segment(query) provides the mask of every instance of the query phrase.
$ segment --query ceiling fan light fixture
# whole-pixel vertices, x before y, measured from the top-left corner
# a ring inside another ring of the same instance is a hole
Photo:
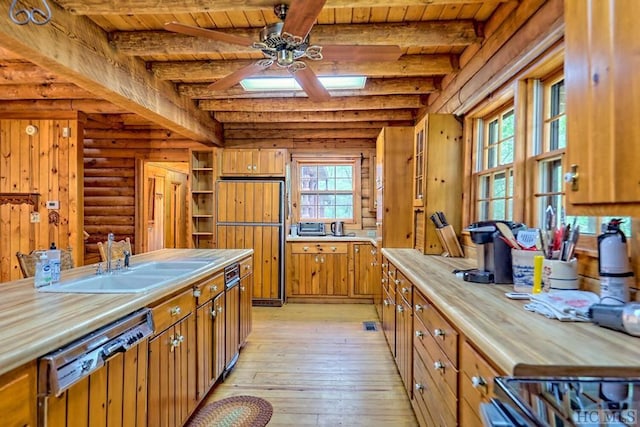
[[[291,77],[253,77],[241,80],[240,85],[247,91],[275,91],[302,90],[296,81]],[[318,79],[327,90],[341,90],[360,89],[364,88],[366,81],[366,76],[322,76]]]

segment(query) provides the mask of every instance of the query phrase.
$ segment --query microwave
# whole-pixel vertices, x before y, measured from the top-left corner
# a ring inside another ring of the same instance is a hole
[[[326,236],[325,228],[325,224],[320,222],[300,222],[298,225],[298,236]]]

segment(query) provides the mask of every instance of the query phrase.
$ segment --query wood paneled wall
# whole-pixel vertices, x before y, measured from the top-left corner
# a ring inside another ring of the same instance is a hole
[[[17,262],[16,253],[48,248],[52,241],[60,248],[72,247],[76,265],[82,262],[82,225],[79,220],[83,217],[82,167],[82,125],[76,113],[63,115],[56,119],[39,119],[16,114],[0,116],[0,193],[39,193],[39,206],[9,203],[0,205],[0,282],[20,279],[22,275]],[[46,208],[47,201],[58,201],[59,209]],[[32,213],[39,213],[39,222],[33,222]],[[29,125],[36,131],[31,136],[27,131]]]
[[[117,241],[129,237],[136,253],[141,243],[135,241],[136,185],[136,162],[141,159],[165,162],[189,162],[189,148],[204,148],[201,143],[185,139],[167,130],[145,125],[123,125],[94,120],[89,120],[86,125],[84,142],[85,218],[85,229],[89,234],[85,250],[85,263],[97,262],[99,258],[96,242],[105,241],[109,232],[113,232]]]

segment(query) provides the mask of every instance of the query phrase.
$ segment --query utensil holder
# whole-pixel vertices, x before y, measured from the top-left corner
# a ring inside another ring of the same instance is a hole
[[[534,257],[538,255],[544,256],[544,253],[541,251],[511,249],[513,283],[515,292],[532,293],[533,285]]]

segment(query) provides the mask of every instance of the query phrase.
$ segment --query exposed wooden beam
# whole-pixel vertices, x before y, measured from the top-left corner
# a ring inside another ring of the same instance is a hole
[[[224,132],[225,140],[234,139],[269,139],[280,138],[284,136],[289,136],[289,133],[294,137],[301,139],[332,138],[348,139],[355,138],[376,138],[380,132],[380,128],[376,129],[359,129],[298,129],[294,131],[288,132],[284,129],[278,130],[230,130]]]
[[[313,129],[336,129],[335,122],[275,122],[271,123],[224,123],[224,132],[232,130],[253,130],[257,131],[268,130],[295,130],[302,129],[306,130]],[[390,126],[413,126],[413,121],[369,121],[344,123],[343,128],[354,129],[379,129]]]
[[[92,98],[93,94],[73,84],[14,84],[12,85],[0,85],[0,100],[7,100],[20,99],[24,100],[33,99],[83,99]]]
[[[390,95],[388,96],[364,97],[349,97],[333,98],[324,102],[315,102],[305,98],[281,99],[283,98],[263,99],[202,100],[198,103],[201,109],[209,111],[249,111],[253,112],[278,111],[288,111],[292,112],[305,111],[364,110],[396,109],[403,108],[421,108],[424,104],[422,97],[415,95]]]
[[[450,55],[406,55],[395,61],[365,62],[352,63],[348,62],[312,61],[306,61],[317,75],[364,75],[368,77],[412,77],[434,75],[445,75],[457,70],[457,61],[455,57]],[[255,60],[230,60],[228,61],[200,61],[178,62],[156,62],[151,65],[152,70],[159,79],[185,82],[210,81],[222,78],[240,69],[256,62]],[[289,76],[288,70],[279,67],[273,66],[258,75],[263,76]]]
[[[297,112],[279,112],[275,111],[245,112],[236,111],[220,112],[215,112],[214,117],[219,121],[225,123],[267,123],[290,122],[321,122],[336,123],[368,121],[413,121],[415,118],[411,110],[403,109],[386,109],[384,110],[339,111]]]
[[[33,62],[92,93],[99,98],[105,99],[125,109],[139,114],[167,128],[199,141],[221,144],[221,127],[208,114],[198,110],[191,101],[180,96],[170,83],[158,81],[150,75],[142,61],[117,53],[109,43],[106,33],[92,21],[85,17],[74,16],[50,1],[53,19],[46,25],[16,25],[10,20],[8,12],[0,14],[0,46],[18,53]],[[40,3],[29,0],[21,4],[26,7],[41,7]],[[4,0],[4,10],[8,10],[9,0]]]
[[[273,9],[274,0],[244,0],[240,2],[236,0],[185,0],[178,2],[171,0],[56,0],[59,4],[72,13],[86,15],[114,15],[137,14],[157,14],[161,13],[168,14],[205,12],[236,10]],[[461,6],[465,4],[486,2],[488,0],[387,0],[382,5],[386,7],[402,7],[415,6],[416,4],[431,5],[441,4]],[[382,4],[377,0],[327,0],[325,8],[355,8],[378,7]],[[508,0],[492,0],[496,3]]]
[[[0,103],[0,112],[9,112],[13,111],[26,112],[63,111],[81,111],[87,113],[117,114],[126,113],[127,110],[110,102],[102,100],[86,99],[80,99],[78,100],[24,100],[4,101]]]
[[[351,90],[329,91],[333,97],[346,96],[383,95],[404,94],[427,94],[437,91],[439,87],[439,79],[427,77],[423,78],[415,77],[407,78],[375,79],[367,79],[364,89]],[[191,98],[204,99],[245,98],[277,98],[306,97],[305,93],[301,91],[274,92],[270,91],[260,92],[261,91],[249,92],[238,86],[224,91],[213,91],[208,88],[209,84],[199,84],[179,84],[178,89],[179,93]]]
[[[32,63],[24,62],[0,62],[0,85],[11,84],[31,84],[35,82],[43,84],[50,83],[64,83],[65,81],[58,76]]]
[[[352,139],[321,139],[304,139],[293,137],[287,137],[283,136],[280,138],[267,140],[245,139],[230,139],[225,141],[225,147],[259,148],[272,147],[276,148],[301,149],[307,149],[324,150],[336,148],[359,148],[375,149],[376,138]]]
[[[459,21],[440,21],[393,23],[318,25],[314,26],[310,38],[312,44],[323,45],[350,45],[355,43],[361,45],[398,45],[402,47],[418,46],[422,47],[447,46],[466,46],[479,41],[473,21],[461,20]],[[124,31],[110,34],[112,43],[121,53],[134,56],[205,54],[209,53],[230,54],[257,53],[257,50],[250,47],[214,41],[203,37],[194,37],[163,31]],[[218,31],[259,41],[261,29],[225,29]]]

